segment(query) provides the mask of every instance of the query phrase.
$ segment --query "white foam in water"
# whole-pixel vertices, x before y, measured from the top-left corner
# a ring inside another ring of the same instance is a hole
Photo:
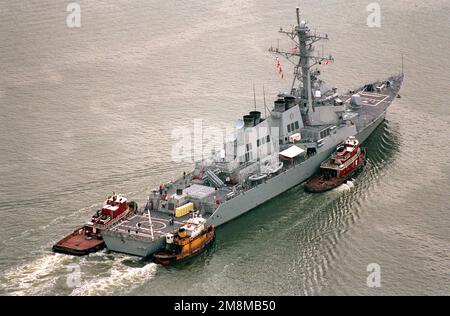
[[[333,190],[337,191],[335,192],[342,192],[352,190],[350,189],[355,186],[353,184],[351,181],[347,181],[347,183],[344,183],[339,186]]]
[[[120,293],[128,292],[133,289],[153,278],[156,272],[157,265],[153,263],[149,263],[142,267],[129,267],[120,262],[117,262],[112,266],[110,276],[100,277],[96,277],[82,284],[81,287],[74,289],[70,295],[111,295],[116,290],[120,290]]]
[[[108,251],[105,247],[105,249],[95,252],[90,253],[89,252],[88,257],[103,257],[108,254]]]
[[[2,290],[3,289],[11,295],[38,295],[43,294],[44,289],[55,286],[56,278],[49,276],[54,272],[62,267],[65,261],[69,261],[70,257],[59,254],[49,254],[35,260],[30,263],[24,264],[8,271],[0,277]]]

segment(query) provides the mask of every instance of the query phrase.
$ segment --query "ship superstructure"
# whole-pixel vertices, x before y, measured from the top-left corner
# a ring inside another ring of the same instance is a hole
[[[340,96],[335,88],[329,88],[320,78],[319,64],[333,61],[332,56],[324,57],[315,53],[314,46],[319,41],[329,37],[313,34],[305,21],[301,20],[297,7],[297,25],[290,31],[279,30],[292,40],[295,47],[289,51],[271,48],[270,52],[286,58],[295,65],[293,82],[288,93],[280,93],[274,102],[274,106],[267,117],[262,117],[261,112],[255,110],[238,120],[233,131],[222,148],[213,155],[196,163],[193,171],[152,191],[149,196],[146,207],[129,219],[103,232],[103,237],[109,250],[147,257],[164,246],[166,234],[175,231],[182,226],[195,214],[206,219],[206,223],[219,226],[245,213],[311,177],[337,146],[350,136],[355,136],[361,144],[384,119],[387,108],[397,96],[403,80],[403,73],[384,80],[364,85]]]

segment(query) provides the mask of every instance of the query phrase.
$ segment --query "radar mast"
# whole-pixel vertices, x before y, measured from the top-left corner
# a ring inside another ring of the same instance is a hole
[[[294,65],[294,76],[291,89],[291,94],[300,97],[302,105],[308,105],[308,112],[310,111],[314,112],[314,102],[312,94],[311,73],[311,68],[323,62],[334,61],[333,56],[326,57],[318,55],[314,55],[314,44],[321,40],[328,40],[328,35],[323,36],[311,33],[306,21],[302,21],[300,18],[300,10],[297,6],[296,10],[297,20],[297,25],[290,31],[286,31],[280,28],[279,32],[288,36],[296,46],[287,51],[286,51],[271,47],[269,51],[286,59]],[[299,83],[299,89],[296,89],[295,87],[297,80]],[[314,80],[319,73],[318,71],[314,76]]]

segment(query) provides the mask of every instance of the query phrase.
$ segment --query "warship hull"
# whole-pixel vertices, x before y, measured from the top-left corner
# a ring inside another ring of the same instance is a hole
[[[215,208],[204,212],[207,217],[206,225],[220,226],[242,215],[294,187],[304,182],[315,174],[323,161],[327,159],[340,143],[350,136],[355,136],[362,144],[384,120],[388,108],[397,96],[403,81],[403,74],[391,77],[386,80],[365,85],[340,96],[334,91],[329,90],[323,96],[317,78],[319,71],[310,76],[310,58],[317,62],[317,57],[312,56],[312,44],[318,40],[329,37],[318,37],[312,34],[304,21],[300,22],[299,11],[297,7],[297,18],[298,24],[292,33],[288,33],[291,39],[297,38],[295,52],[281,52],[277,49],[271,51],[275,53],[298,58],[297,68],[304,75],[300,78],[297,73],[295,79],[302,80],[301,90],[292,89],[293,95],[286,95],[274,102],[274,107],[270,116],[261,121],[260,112],[254,111],[243,117],[242,126],[256,130],[258,126],[274,126],[279,128],[281,137],[276,141],[285,147],[284,151],[291,149],[296,152],[288,154],[289,166],[284,167],[276,174],[270,175],[253,172],[247,179],[255,183],[233,191],[231,197],[214,201]],[[103,237],[107,247],[110,250],[144,257],[148,257],[164,246],[165,238],[162,234],[155,238],[143,238],[134,233],[111,229],[104,232]],[[212,170],[206,173],[210,185],[219,193],[224,183]],[[305,142],[302,152],[306,152],[304,159],[293,160],[300,154],[292,143],[303,142],[303,131]],[[245,167],[245,163],[250,163],[250,144],[246,144],[246,153],[237,161]],[[266,134],[256,142],[255,148],[270,141],[270,135]],[[317,83],[314,87],[316,101],[311,97],[312,87],[311,80]],[[293,137],[295,130],[300,137],[288,142],[288,138]],[[313,151],[307,152],[306,149],[311,149],[306,145],[315,143]],[[321,58],[322,61],[328,62],[327,58]]]
[[[330,146],[330,148],[319,153],[305,162],[285,171],[249,190],[244,192],[230,200],[223,202],[207,220],[207,224],[212,224],[217,227],[226,223],[242,215],[277,196],[295,186],[305,181],[315,173],[319,167],[322,161],[326,159],[332,152],[335,148]],[[148,240],[141,239],[131,235],[118,235],[114,232],[104,232],[103,238],[109,250],[144,257],[149,257],[164,246],[165,241],[165,237],[161,237],[152,242]],[[337,145],[342,141],[340,140],[334,144]]]
[[[336,141],[331,144],[324,150],[300,164],[296,165],[291,169],[289,169],[277,176],[269,179],[263,183],[228,201],[221,204],[208,220],[209,223],[214,225],[219,226],[236,218],[292,188],[304,182],[316,173],[322,162],[328,158],[335,149],[347,136],[336,137]],[[386,110],[366,128],[355,135],[362,144],[372,133],[385,119]],[[348,136],[352,136],[350,132]]]
[[[274,177],[269,179],[255,187],[229,200],[222,203],[208,219],[207,224],[212,224],[217,227],[226,223],[240,216],[257,207],[290,189],[304,182],[313,175],[319,168],[322,161],[326,160],[339,144],[349,136],[355,135],[355,130],[350,128],[343,131],[338,131],[338,134],[327,144],[326,148],[319,152],[314,156]],[[113,232],[105,231],[102,235],[108,249],[112,251],[130,254],[146,258],[151,256],[157,251],[163,247],[165,243],[165,238],[161,237],[152,242],[132,235],[118,235]],[[365,141],[380,124],[385,119],[386,109],[364,129],[357,133],[356,136],[361,143]]]
[[[108,250],[116,252],[124,253],[141,257],[146,258],[151,256],[160,249],[164,247],[165,243],[165,237],[161,237],[151,242],[128,235],[118,236],[114,234],[107,233],[102,236],[107,246]]]

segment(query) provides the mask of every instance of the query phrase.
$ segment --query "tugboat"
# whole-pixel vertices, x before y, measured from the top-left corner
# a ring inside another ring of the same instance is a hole
[[[335,153],[327,160],[323,162],[320,167],[320,172],[307,181],[305,187],[306,191],[318,193],[330,190],[344,183],[366,164],[366,150],[361,148],[358,140],[354,136],[350,136],[343,143],[338,146]]]
[[[107,229],[137,210],[137,205],[134,201],[128,202],[126,198],[119,194],[113,194],[114,195],[108,197],[101,210],[99,210],[94,214],[89,222],[61,240],[52,247],[52,251],[56,252],[79,256],[88,254],[102,249],[106,246],[101,234],[102,230]]]
[[[205,226],[206,219],[205,219],[200,216],[195,216],[197,217],[190,218],[184,226],[180,227],[175,235],[171,233],[166,234],[166,247],[153,255],[154,261],[159,264],[166,265],[188,259],[206,249],[210,245],[211,245],[215,238],[215,233],[214,226],[212,225]]]

